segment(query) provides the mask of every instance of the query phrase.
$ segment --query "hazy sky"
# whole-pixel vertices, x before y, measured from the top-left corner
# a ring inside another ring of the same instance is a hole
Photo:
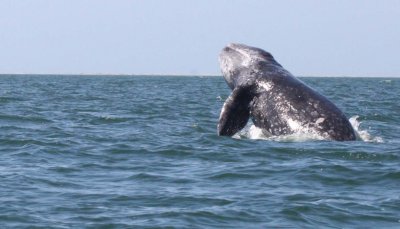
[[[220,74],[218,59],[219,52],[227,43],[237,42],[260,47],[272,53],[281,64],[295,75],[343,76],[400,76],[400,0],[291,0],[152,0],[0,0],[0,73],[105,73],[128,74]]]

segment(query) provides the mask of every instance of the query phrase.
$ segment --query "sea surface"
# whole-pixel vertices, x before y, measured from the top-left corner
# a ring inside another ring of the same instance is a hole
[[[258,134],[250,124],[240,133],[232,137],[220,137],[215,133],[221,108],[230,91],[222,77],[174,76],[80,76],[38,75],[0,75],[0,228],[400,228],[400,78],[300,78],[306,83],[333,101],[351,120],[360,137],[359,141],[339,142],[316,139],[302,135],[269,138]]]

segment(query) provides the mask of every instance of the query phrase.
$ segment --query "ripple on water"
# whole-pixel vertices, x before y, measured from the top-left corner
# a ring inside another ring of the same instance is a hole
[[[0,223],[3,227],[74,228],[90,227],[97,228],[176,228],[280,228],[366,228],[397,228],[400,224],[399,124],[398,103],[399,81],[391,78],[389,83],[379,81],[383,79],[313,78],[304,79],[332,100],[351,117],[356,114],[360,116],[352,125],[369,133],[371,141],[335,142],[298,136],[268,139],[243,136],[239,139],[217,136],[216,127],[220,110],[230,91],[222,78],[202,77],[180,77],[22,76],[18,77],[0,77],[0,163]],[[348,90],[352,90],[352,97],[347,97]]]

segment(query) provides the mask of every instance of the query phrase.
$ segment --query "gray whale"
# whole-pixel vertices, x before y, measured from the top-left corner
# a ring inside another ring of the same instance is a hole
[[[261,49],[240,44],[230,44],[221,51],[219,58],[222,73],[232,92],[223,105],[218,124],[218,135],[231,136],[244,128],[250,117],[256,127],[261,128],[264,133],[275,136],[292,134],[300,132],[318,134],[326,139],[342,141],[357,139],[354,130],[344,113],[325,97],[306,85],[286,70],[275,60],[271,54]]]

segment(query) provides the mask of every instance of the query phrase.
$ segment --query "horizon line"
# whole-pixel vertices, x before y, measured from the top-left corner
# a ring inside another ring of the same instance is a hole
[[[29,75],[38,76],[46,76],[44,75],[52,76],[50,75],[59,76],[111,76],[109,77],[116,76],[161,76],[165,77],[172,76],[198,77],[222,77],[222,74],[169,74],[161,73],[163,74],[153,73],[140,74],[134,73],[0,73],[0,76],[10,75],[11,76]],[[293,75],[296,77],[311,77],[316,78],[331,77],[331,78],[336,77],[341,78],[339,77],[347,78],[345,77],[360,78],[400,78],[400,76],[374,76],[368,75],[370,76],[352,75],[317,75],[312,74],[308,75]]]

